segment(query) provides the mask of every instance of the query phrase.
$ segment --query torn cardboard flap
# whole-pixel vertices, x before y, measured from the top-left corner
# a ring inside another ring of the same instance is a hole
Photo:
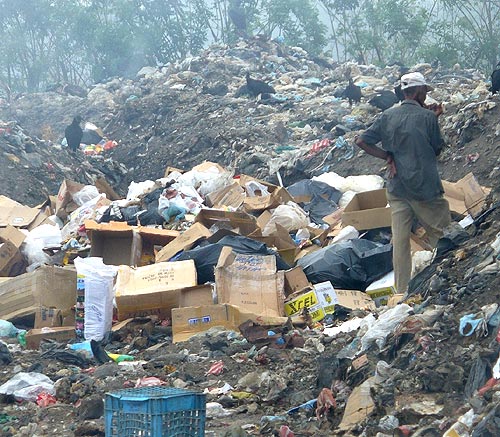
[[[339,425],[339,429],[344,430],[348,430],[361,422],[369,416],[375,409],[375,405],[371,395],[371,388],[374,383],[374,377],[368,379],[353,390],[347,401],[342,420]]]
[[[290,201],[294,202],[293,198],[286,189],[252,177],[247,175],[241,174],[239,181],[241,186],[246,188],[246,184],[253,181],[258,183],[266,187],[269,193],[268,195],[246,196],[243,203],[245,210],[249,212],[262,211],[267,209],[274,208],[282,204],[285,204]]]
[[[17,202],[5,196],[0,195],[0,229],[9,225],[18,228],[24,228],[29,226],[37,217],[40,213],[39,209],[24,206]]]
[[[194,223],[192,226],[160,250],[156,256],[156,263],[169,260],[181,251],[191,249],[195,243],[201,239],[210,237],[211,233],[205,226],[200,223]]]
[[[58,217],[64,218],[70,213],[77,209],[78,205],[73,201],[73,195],[83,189],[86,185],[76,182],[72,181],[68,179],[64,179],[60,187],[57,195],[55,208],[55,212]]]
[[[24,233],[9,224],[6,228],[0,228],[0,276],[16,276],[24,272],[27,264],[20,251],[21,246],[26,237]]]
[[[276,258],[272,255],[247,255],[235,254],[230,247],[223,247],[215,271],[215,280],[220,303],[226,303],[236,305],[244,310],[265,316],[284,316],[284,272],[276,270]]]
[[[28,349],[38,349],[42,340],[52,340],[58,342],[66,342],[74,338],[75,338],[75,330],[74,326],[72,327],[46,327],[38,329],[33,329],[29,330],[26,334],[26,344]]]
[[[288,231],[282,226],[276,223],[274,232],[267,236],[261,236],[260,230],[256,231],[248,237],[264,243],[270,248],[275,248],[279,254],[287,264],[292,265],[294,262],[294,258],[298,251],[298,249]]]
[[[245,192],[243,188],[235,181],[234,183],[230,185],[210,193],[206,196],[205,201],[206,205],[212,208],[216,208],[220,209],[229,207],[237,209],[242,205],[245,198]]]
[[[196,268],[193,260],[173,262],[164,262],[142,267],[134,268],[123,265],[119,266],[115,286],[115,294],[119,321],[127,318],[155,314],[168,318],[172,309],[179,306],[181,288],[197,286]]]
[[[203,208],[198,214],[195,221],[202,224],[209,230],[213,227],[218,228],[214,230],[214,232],[219,229],[233,230],[241,235],[246,236],[256,231],[257,229],[257,225],[255,217],[243,212],[232,212],[214,209]]]

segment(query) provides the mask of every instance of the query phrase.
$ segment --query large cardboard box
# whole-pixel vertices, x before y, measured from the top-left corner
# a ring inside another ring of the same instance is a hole
[[[89,220],[85,222],[85,229],[89,232],[91,241],[91,247],[90,256],[103,258],[103,262],[108,265],[121,265],[136,266],[140,264],[142,252],[142,239],[137,229],[131,227],[124,222],[112,222],[104,224],[97,224],[95,221]]]
[[[20,251],[20,248],[25,238],[25,234],[9,224],[6,228],[0,228],[0,276],[17,276],[25,271],[26,263]]]
[[[215,279],[219,302],[231,304],[258,315],[269,316],[284,316],[284,271],[277,271],[275,256],[247,255],[235,254],[230,247],[223,247],[215,271]]]
[[[391,226],[391,211],[388,205],[387,197],[385,189],[379,189],[356,194],[344,209],[342,216],[342,222],[343,226],[350,225],[354,226],[358,230],[364,230]]]
[[[192,226],[173,240],[162,248],[156,255],[156,262],[168,261],[178,253],[181,251],[191,249],[194,244],[201,239],[208,238],[212,235],[208,229],[200,223],[194,223]]]
[[[170,317],[172,309],[179,306],[181,288],[197,286],[196,268],[193,260],[174,262],[164,262],[142,267],[134,268],[123,265],[119,266],[115,285],[116,293],[116,300],[119,321],[129,318],[155,314],[163,318]]]
[[[236,211],[232,212],[214,209],[207,209],[203,208],[198,214],[195,221],[203,225],[209,229],[213,226],[216,227],[215,231],[221,229],[231,230],[242,235],[246,236],[255,232],[258,228],[255,217],[243,212]]]
[[[8,278],[0,283],[0,319],[4,319],[9,320],[18,317],[22,317],[35,314],[42,306],[58,308],[64,310],[70,309],[75,305],[76,297],[76,284],[77,278],[76,271],[72,269],[50,266],[43,266],[32,272],[20,275],[14,278]]]
[[[26,344],[28,349],[38,349],[42,340],[52,340],[58,342],[66,342],[74,338],[75,338],[75,330],[74,326],[72,327],[46,327],[39,329],[33,329],[28,331],[26,335]]]
[[[246,321],[250,320],[263,326],[281,326],[287,322],[287,317],[268,317],[254,314],[232,305],[224,304],[199,306],[180,308],[174,308],[172,311],[172,320],[173,342],[175,343],[187,340],[198,333],[206,331],[213,327],[223,327],[227,329],[237,330],[240,325]]]
[[[38,329],[46,327],[59,327],[63,326],[63,310],[52,307],[41,306],[35,314],[34,328]],[[73,329],[75,326],[73,323]]]

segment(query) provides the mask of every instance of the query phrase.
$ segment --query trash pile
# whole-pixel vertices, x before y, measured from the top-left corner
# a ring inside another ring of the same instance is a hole
[[[276,185],[207,161],[186,172],[169,166],[159,179],[131,183],[122,199],[102,177],[88,186],[66,178],[44,206],[32,209],[4,197],[2,206],[0,302],[0,398],[3,435],[104,435],[104,395],[117,389],[161,386],[192,389],[207,394],[205,435],[441,435],[449,429],[467,430],[467,435],[497,428],[500,309],[497,302],[500,237],[495,193],[480,185],[472,173],[456,182],[442,181],[455,221],[432,252],[422,229],[416,227],[412,239],[414,274],[407,297],[396,293],[392,271],[391,217],[382,178],[376,175],[340,176],[332,171],[288,185]]]
[[[500,428],[499,392],[500,311],[498,307],[500,235],[498,201],[498,106],[488,95],[483,75],[471,70],[444,71],[426,64],[415,65],[436,87],[431,96],[447,108],[440,120],[449,145],[441,159],[444,189],[455,221],[433,251],[421,227],[412,228],[413,277],[407,297],[396,293],[392,271],[391,220],[380,163],[354,148],[353,138],[381,111],[369,103],[379,92],[390,90],[401,72],[398,66],[382,68],[312,58],[302,50],[256,39],[231,46],[213,46],[200,56],[160,68],[143,68],[135,80],[112,79],[83,93],[64,95],[54,92],[20,96],[1,109],[0,118],[14,121],[0,125],[0,145],[6,165],[0,165],[4,183],[0,204],[0,424],[1,435],[105,435],[104,396],[122,388],[172,387],[206,393],[206,436],[282,435],[495,436]],[[81,114],[119,145],[70,156],[61,145],[60,133],[75,114]],[[272,85],[275,93],[250,98],[244,84],[246,71]],[[351,104],[341,97],[350,76],[362,90],[361,102]]]
[[[29,206],[42,205],[50,195],[57,193],[61,180],[68,178],[84,184],[93,184],[96,179],[105,178],[116,187],[120,187],[123,183],[127,184],[127,171],[126,167],[107,157],[100,156],[90,161],[81,156],[70,156],[65,147],[61,147],[57,141],[43,140],[36,136],[32,135],[18,123],[14,121],[3,121],[0,117],[0,174],[2,181],[1,194]],[[56,139],[54,133],[46,126],[45,136]]]
[[[47,139],[46,130],[61,135],[65,127],[76,114],[102,128],[108,137],[116,140],[120,146],[104,154],[123,164],[129,170],[127,182],[157,178],[167,166],[189,169],[206,160],[276,184],[278,170],[286,185],[331,170],[345,177],[351,175],[355,167],[357,174],[380,174],[380,162],[354,149],[353,136],[369,125],[380,111],[374,104],[381,93],[391,91],[403,70],[398,64],[382,68],[352,63],[338,64],[331,59],[311,56],[301,49],[255,38],[232,46],[214,45],[198,56],[159,68],[147,67],[141,69],[134,80],[118,78],[93,86],[85,96],[63,95],[53,92],[24,95],[12,101],[7,109],[0,109],[0,119],[14,119],[39,138]],[[485,75],[477,71],[457,68],[450,70],[424,63],[408,67],[412,71],[420,71],[436,88],[429,96],[445,105],[445,112],[439,120],[450,147],[442,156],[444,178],[456,181],[472,170],[483,184],[498,160],[494,145],[499,133],[497,100],[489,98]],[[252,97],[244,93],[246,72],[272,86],[277,93]],[[362,92],[361,102],[351,105],[342,96],[350,76]]]

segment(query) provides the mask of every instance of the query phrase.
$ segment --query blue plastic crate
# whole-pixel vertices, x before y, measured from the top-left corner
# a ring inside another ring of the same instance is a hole
[[[107,393],[105,401],[105,437],[204,437],[206,414],[206,398],[204,394],[183,389],[160,387],[143,387],[145,388],[128,389]]]

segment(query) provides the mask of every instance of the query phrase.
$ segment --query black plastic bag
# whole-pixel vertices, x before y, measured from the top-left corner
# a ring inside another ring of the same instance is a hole
[[[333,202],[337,204],[342,196],[341,192],[333,187],[323,182],[310,180],[311,179],[304,179],[293,184],[288,187],[287,186],[287,190],[292,197],[309,196],[312,198],[316,196],[322,197],[322,198]]]
[[[174,260],[178,261],[191,259],[194,260],[197,272],[198,284],[215,281],[214,273],[221,251],[224,246],[230,246],[236,253],[241,254],[272,255],[276,257],[277,270],[286,270],[290,268],[275,251],[268,248],[266,244],[243,236],[225,236],[216,243],[203,245],[182,253]]]
[[[323,217],[329,215],[338,209],[338,205],[333,201],[325,199],[320,196],[314,196],[309,203],[307,203],[303,206],[303,210],[309,215],[310,220],[319,225],[324,224]]]
[[[372,282],[380,278],[393,269],[392,262],[392,245],[379,245],[370,241],[359,239],[354,239],[326,247],[303,257],[296,263],[302,267],[309,281],[314,284],[326,281],[330,281],[334,287],[364,291]]]

